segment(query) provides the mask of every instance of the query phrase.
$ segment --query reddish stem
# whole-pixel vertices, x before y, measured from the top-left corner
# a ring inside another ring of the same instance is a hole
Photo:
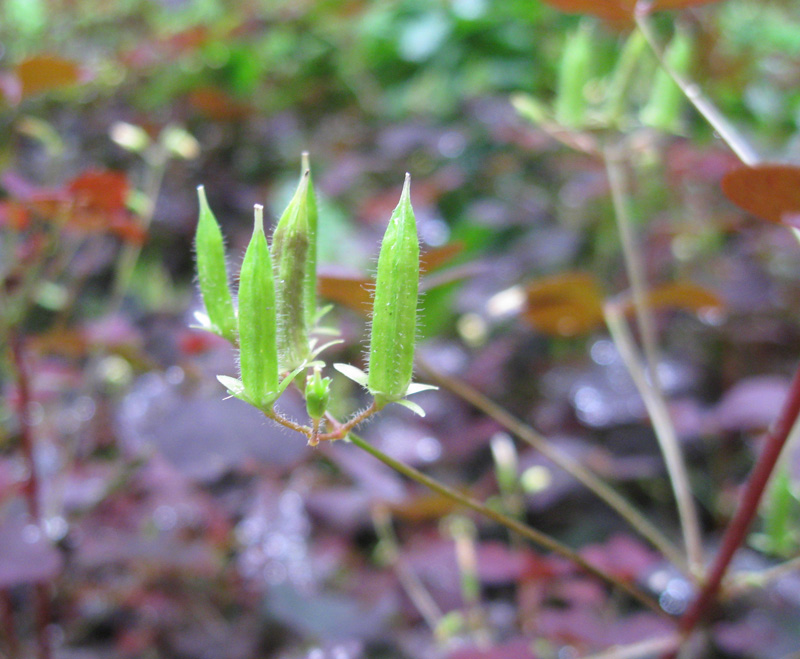
[[[765,437],[762,450],[741,495],[737,510],[726,528],[720,549],[711,566],[703,586],[697,598],[680,620],[679,625],[682,632],[687,635],[705,618],[713,604],[734,555],[745,539],[748,530],[756,514],[767,485],[783,448],[800,414],[800,366],[791,383],[789,392],[777,420]]]
[[[35,464],[33,426],[30,414],[32,399],[29,375],[25,362],[22,337],[13,332],[9,338],[12,357],[17,377],[17,414],[19,419],[21,447],[27,470],[27,479],[24,485],[24,492],[32,521],[41,528],[41,511],[39,499],[39,483]],[[50,659],[51,652],[47,629],[51,619],[49,590],[47,584],[40,583],[35,586],[36,627],[37,637],[37,656],[41,659]]]
[[[17,636],[14,612],[12,598],[10,592],[6,587],[0,591],[0,623],[2,624],[3,634],[6,638],[8,654],[9,659],[17,659],[19,656],[19,641]]]

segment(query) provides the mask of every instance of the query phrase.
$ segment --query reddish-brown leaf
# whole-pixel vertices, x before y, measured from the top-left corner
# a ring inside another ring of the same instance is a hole
[[[21,94],[23,98],[42,92],[75,84],[81,80],[81,71],[76,62],[51,55],[37,55],[22,61],[15,70],[21,86]]]
[[[72,196],[76,205],[81,207],[98,211],[111,212],[121,210],[125,208],[129,188],[126,175],[121,172],[106,170],[88,170],[71,181],[67,187]]]
[[[569,13],[590,14],[608,20],[616,22],[626,22],[632,20],[636,5],[636,0],[545,0],[546,3],[562,11]],[[650,11],[677,10],[718,1],[719,0],[656,0],[652,4]]]
[[[342,274],[330,269],[322,269],[318,277],[317,290],[320,296],[330,301],[335,302],[366,316],[371,313],[372,303],[372,291],[375,282],[370,278],[352,274]]]
[[[15,201],[5,201],[0,203],[0,228],[6,228],[15,231],[21,231],[27,228],[30,220],[28,211],[23,204]]]
[[[646,298],[647,304],[654,310],[673,309],[687,311],[697,314],[703,314],[711,312],[721,313],[724,309],[724,305],[721,299],[714,293],[700,286],[688,281],[678,281],[655,287],[648,291]],[[634,311],[633,299],[629,296],[624,302],[626,313],[631,315]]]
[[[464,243],[460,241],[455,241],[441,246],[428,249],[421,253],[420,258],[420,273],[424,274],[448,264],[459,254],[464,250]]]
[[[536,329],[546,334],[554,336],[574,336],[590,332],[603,324],[603,295],[596,281],[591,275],[581,272],[570,272],[535,280],[526,286],[526,303],[522,316]]]
[[[251,113],[252,109],[249,105],[236,100],[219,88],[209,86],[195,89],[189,95],[189,103],[208,118],[217,121],[234,121],[242,119]]]
[[[785,164],[763,164],[750,167],[740,167],[729,172],[722,178],[722,189],[726,196],[739,207],[761,218],[772,222],[785,224],[796,228],[800,227],[800,166]]]

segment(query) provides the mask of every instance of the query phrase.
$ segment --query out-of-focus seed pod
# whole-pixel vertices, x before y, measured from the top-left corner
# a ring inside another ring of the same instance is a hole
[[[313,328],[316,319],[317,309],[317,299],[316,288],[317,284],[318,234],[318,212],[317,201],[311,174],[308,152],[303,152],[301,159],[302,178],[308,171],[307,195],[308,225],[309,242],[304,289],[305,293],[304,299],[306,322],[307,328]]]
[[[236,342],[236,318],[228,281],[223,237],[216,219],[207,202],[203,186],[198,186],[199,216],[195,239],[197,267],[200,290],[213,331],[231,342]]]
[[[648,102],[641,112],[640,118],[643,124],[668,132],[674,132],[679,129],[681,113],[685,100],[683,93],[667,72],[660,68],[656,75]],[[693,46],[691,38],[687,32],[678,30],[674,35],[665,53],[665,63],[678,74],[686,74],[691,66],[693,51]]]
[[[587,103],[585,88],[592,76],[592,36],[588,23],[582,23],[577,29],[568,36],[559,66],[557,93],[555,100],[555,116],[559,123],[570,128],[581,128],[585,122]]]
[[[320,368],[315,368],[313,375],[307,376],[305,391],[305,395],[307,411],[311,419],[318,420],[323,417],[327,409],[330,397],[330,389],[331,379],[327,377],[321,378]]]
[[[417,306],[419,279],[419,246],[415,219],[410,200],[410,177],[407,173],[399,204],[393,212],[381,244],[377,272],[372,321],[367,385],[379,408],[406,395],[412,376],[417,313]]]
[[[240,274],[239,295],[239,312],[238,316],[241,378],[247,398],[255,405],[263,409],[270,408],[278,394],[278,359],[277,355],[275,294],[272,263],[263,228],[263,207],[256,204],[253,234],[245,254]]]
[[[281,371],[292,370],[301,364],[309,355],[308,325],[306,311],[306,283],[310,243],[308,197],[308,187],[310,174],[307,169],[302,176],[296,192],[280,219],[273,235],[271,250],[274,265],[278,330],[278,351]]]

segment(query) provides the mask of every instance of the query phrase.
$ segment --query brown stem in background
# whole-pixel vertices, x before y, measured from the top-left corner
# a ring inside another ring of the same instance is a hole
[[[18,333],[12,332],[9,338],[12,359],[16,373],[18,394],[17,399],[17,413],[19,421],[21,447],[27,471],[27,478],[23,488],[30,515],[34,524],[41,528],[41,511],[39,499],[39,483],[35,465],[34,442],[30,412],[32,400],[29,375],[24,358],[23,339]],[[43,582],[35,585],[36,630],[37,638],[37,656],[41,659],[50,659],[51,651],[47,629],[51,619],[49,587]]]
[[[0,624],[2,627],[3,636],[6,640],[9,659],[16,659],[20,656],[19,649],[19,640],[17,636],[12,598],[9,589],[5,588],[0,591]]]
[[[767,485],[783,448],[800,414],[800,367],[798,367],[791,384],[789,392],[779,416],[775,423],[766,436],[762,450],[741,495],[737,510],[726,528],[720,549],[709,570],[707,578],[697,598],[680,620],[680,629],[687,635],[707,616],[715,601],[722,581],[730,565],[732,558],[745,539],[748,530],[756,514]]]

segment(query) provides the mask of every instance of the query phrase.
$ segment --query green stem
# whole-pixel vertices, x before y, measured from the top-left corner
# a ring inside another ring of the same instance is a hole
[[[584,570],[618,589],[652,610],[662,615],[666,615],[655,600],[635,586],[621,580],[590,563],[574,551],[551,537],[483,504],[475,499],[465,495],[384,453],[355,434],[350,433],[348,437],[350,442],[371,455],[391,468],[437,493],[454,501],[514,531],[539,546],[563,557],[579,566]]]
[[[686,468],[681,452],[674,426],[664,399],[658,390],[648,382],[636,351],[634,340],[620,310],[608,303],[605,308],[606,323],[612,338],[644,402],[652,423],[665,463],[676,501],[691,573],[695,576],[701,574],[703,566],[702,548],[700,527]]]
[[[546,438],[530,426],[521,421],[487,397],[460,380],[443,374],[419,357],[417,363],[422,371],[431,379],[493,419],[511,433],[535,449],[586,487],[630,524],[633,529],[646,539],[677,567],[688,574],[688,568],[684,556],[666,536],[634,507],[631,503],[595,474],[575,460],[551,447]]]

